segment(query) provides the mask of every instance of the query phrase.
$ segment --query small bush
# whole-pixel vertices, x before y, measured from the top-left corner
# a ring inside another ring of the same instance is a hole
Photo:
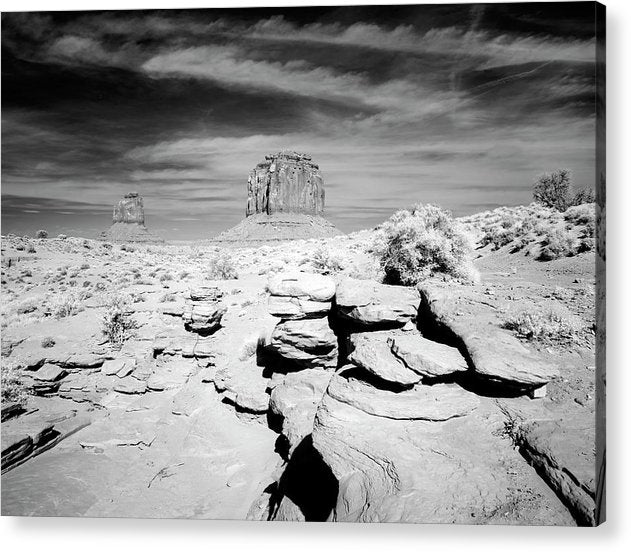
[[[238,279],[238,273],[232,261],[227,253],[221,253],[210,258],[209,265],[209,269],[207,273],[207,277],[212,280],[223,280]]]
[[[503,325],[504,328],[514,331],[520,337],[529,340],[551,341],[553,342],[566,341],[570,341],[574,339],[578,331],[578,327],[567,318],[560,313],[552,309],[546,310],[537,308],[530,310],[525,310],[507,318]]]
[[[548,261],[556,259],[575,255],[577,251],[577,241],[566,229],[556,228],[547,234],[542,241],[542,247],[539,256],[539,260]]]
[[[334,255],[325,247],[319,247],[314,253],[311,262],[315,269],[322,274],[331,274],[339,272],[343,270],[343,266],[341,261],[338,257]]]
[[[568,194],[569,192],[571,178],[569,170],[564,169],[560,169],[552,173],[547,173],[540,176],[534,186],[533,193],[533,199],[538,202],[546,206],[562,212],[566,210],[570,205]]]
[[[433,274],[439,273],[470,280],[476,271],[469,262],[470,247],[466,237],[449,213],[434,205],[425,205],[419,204],[411,210],[400,210],[382,225],[382,235],[375,243],[373,249],[377,254],[385,274],[385,282],[391,284],[414,285]]]
[[[86,270],[90,268],[90,265],[87,263],[83,263],[80,267],[81,270]]]
[[[57,238],[61,240],[65,240],[67,239],[67,235],[63,234],[59,234]]]
[[[28,388],[25,384],[18,367],[10,363],[3,363],[1,369],[1,397],[2,403],[17,403],[23,405],[26,403],[29,392]]]
[[[175,302],[176,300],[176,294],[172,293],[167,293],[163,295],[160,297],[159,302],[163,303],[166,302]]]
[[[48,305],[51,315],[57,319],[72,316],[83,310],[83,308],[80,303],[79,297],[74,293],[62,293],[64,294],[54,296]]]
[[[45,230],[38,230],[36,233],[35,237],[39,239],[44,239],[48,238],[48,232]]]
[[[127,295],[117,294],[108,298],[105,307],[106,309],[102,319],[102,331],[104,335],[111,344],[117,347],[121,347],[124,342],[130,338],[137,327],[136,323],[131,318],[131,314],[130,310],[131,298]]]
[[[49,348],[54,347],[55,343],[56,344],[55,340],[51,337],[44,337],[41,342],[41,347],[44,348]]]
[[[159,281],[162,283],[173,280],[173,275],[172,277],[171,273],[168,272],[163,274],[159,277]]]

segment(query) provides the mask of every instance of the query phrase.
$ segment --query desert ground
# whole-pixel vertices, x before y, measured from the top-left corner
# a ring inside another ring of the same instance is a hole
[[[152,517],[222,519],[568,525],[594,524],[595,269],[593,204],[576,206],[563,213],[534,204],[482,213],[456,220],[470,242],[473,271],[466,280],[433,273],[412,285],[385,285],[377,251],[383,228],[322,239],[283,241],[252,245],[216,242],[131,244],[62,236],[41,238],[7,235],[2,237],[2,515]]]

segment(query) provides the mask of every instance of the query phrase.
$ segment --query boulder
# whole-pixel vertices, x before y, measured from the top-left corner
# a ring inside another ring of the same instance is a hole
[[[336,293],[336,288],[335,281],[331,277],[318,274],[295,272],[297,273],[282,273],[271,276],[267,284],[267,288],[271,296],[288,297],[293,297],[318,302],[330,302]]]
[[[267,379],[263,375],[263,367],[257,365],[255,357],[244,361],[231,360],[216,370],[213,379],[216,390],[223,394],[224,398],[246,411],[257,414],[262,414],[268,411],[270,397],[267,391]]]
[[[414,289],[400,286],[392,286],[366,280],[358,280],[350,278],[344,278],[338,283],[336,293],[336,314],[342,319],[358,325],[373,329],[404,326],[407,322],[416,318],[419,304],[418,292]]]
[[[353,349],[348,359],[353,364],[364,369],[385,381],[405,385],[411,385],[417,383],[421,380],[421,374],[411,370],[398,358],[393,354],[388,341],[392,334],[387,332],[358,333],[351,336],[351,342]]]
[[[275,386],[271,393],[269,406],[271,411],[282,419],[282,433],[285,437],[289,445],[289,457],[306,436],[311,433],[316,409],[324,394],[332,375],[331,371],[319,369],[307,369],[301,371],[287,374],[281,383]]]
[[[426,339],[417,332],[407,332],[388,337],[388,344],[394,356],[402,361],[405,366],[424,377],[432,378],[446,376],[458,372],[465,372],[468,368],[467,362],[457,348]]]
[[[285,359],[303,367],[335,367],[337,362],[337,337],[329,326],[327,318],[296,320],[285,321],[277,325],[272,334],[268,348]]]
[[[221,319],[228,309],[221,301],[222,294],[217,287],[201,287],[191,290],[190,294],[190,298],[187,302],[182,317],[185,328],[190,331],[206,334],[212,333],[221,327]]]

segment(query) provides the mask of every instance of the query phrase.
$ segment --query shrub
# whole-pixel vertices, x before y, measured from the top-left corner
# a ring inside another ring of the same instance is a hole
[[[344,269],[341,261],[338,257],[334,255],[325,247],[319,247],[314,253],[311,262],[315,269],[322,274],[330,274],[339,272]]]
[[[210,258],[209,265],[209,269],[207,273],[207,277],[212,280],[223,280],[238,279],[238,274],[234,265],[227,253],[221,253]]]
[[[16,365],[9,363],[3,363],[1,369],[1,397],[2,403],[17,403],[22,405],[25,404],[28,396],[28,388],[21,377],[20,370]]]
[[[105,305],[105,312],[102,319],[102,332],[109,342],[114,346],[119,347],[132,336],[132,332],[137,326],[131,317],[130,307],[131,301],[131,297],[121,294],[116,294],[109,297]]]
[[[573,256],[577,251],[577,241],[566,229],[557,228],[549,231],[542,241],[542,248],[539,255],[539,260],[548,261],[563,257]]]
[[[570,341],[574,339],[578,331],[578,326],[560,313],[553,309],[546,310],[539,308],[534,308],[530,310],[525,310],[508,317],[504,322],[503,327],[513,331],[520,337],[529,340],[552,341]]]
[[[58,237],[58,239],[62,240],[66,240],[67,239],[67,235],[63,234],[59,234]]]
[[[595,193],[593,189],[589,189],[585,188],[578,191],[574,196],[571,203],[575,206],[592,203],[595,203]]]
[[[45,230],[38,230],[36,233],[35,237],[39,239],[44,239],[48,238],[48,232]]]
[[[64,294],[52,296],[54,297],[49,302],[48,307],[52,316],[58,319],[74,315],[83,310],[78,296],[74,293],[62,293]]]
[[[50,348],[54,346],[56,342],[55,341],[52,337],[44,337],[41,342],[41,347],[44,348]]]
[[[87,263],[83,263],[80,267],[81,270],[86,270],[90,268],[90,265]]]
[[[175,302],[176,300],[176,294],[172,293],[165,293],[159,300],[159,302]]]
[[[466,237],[449,213],[434,205],[417,204],[412,210],[400,210],[382,225],[382,234],[375,243],[373,250],[377,253],[384,271],[386,283],[408,285],[414,285],[435,273],[440,273],[455,277],[471,279],[475,271],[469,261],[470,247]]]
[[[568,196],[570,185],[570,172],[566,169],[561,169],[552,173],[546,173],[540,176],[534,186],[533,193],[533,199],[537,202],[562,212],[566,210],[570,204]]]
[[[163,274],[159,277],[159,281],[162,283],[173,280],[172,274],[168,272]]]
[[[576,225],[587,225],[591,223],[592,227],[595,223],[595,205],[593,204],[580,204],[568,208],[564,215],[565,220]]]

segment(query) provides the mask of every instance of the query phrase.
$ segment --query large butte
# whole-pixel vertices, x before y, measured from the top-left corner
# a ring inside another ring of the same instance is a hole
[[[143,199],[137,192],[132,192],[127,194],[114,206],[113,213],[113,224],[109,229],[101,234],[101,238],[108,241],[117,242],[163,242],[163,239],[152,234],[145,226],[145,219]]]
[[[246,218],[237,225],[217,236],[214,241],[237,244],[243,242],[248,244],[301,239],[330,237],[342,234],[335,226],[323,217],[325,196],[323,179],[318,166],[312,161],[310,156],[292,151],[282,151],[273,155],[269,155],[251,171],[247,183],[247,195]]]

